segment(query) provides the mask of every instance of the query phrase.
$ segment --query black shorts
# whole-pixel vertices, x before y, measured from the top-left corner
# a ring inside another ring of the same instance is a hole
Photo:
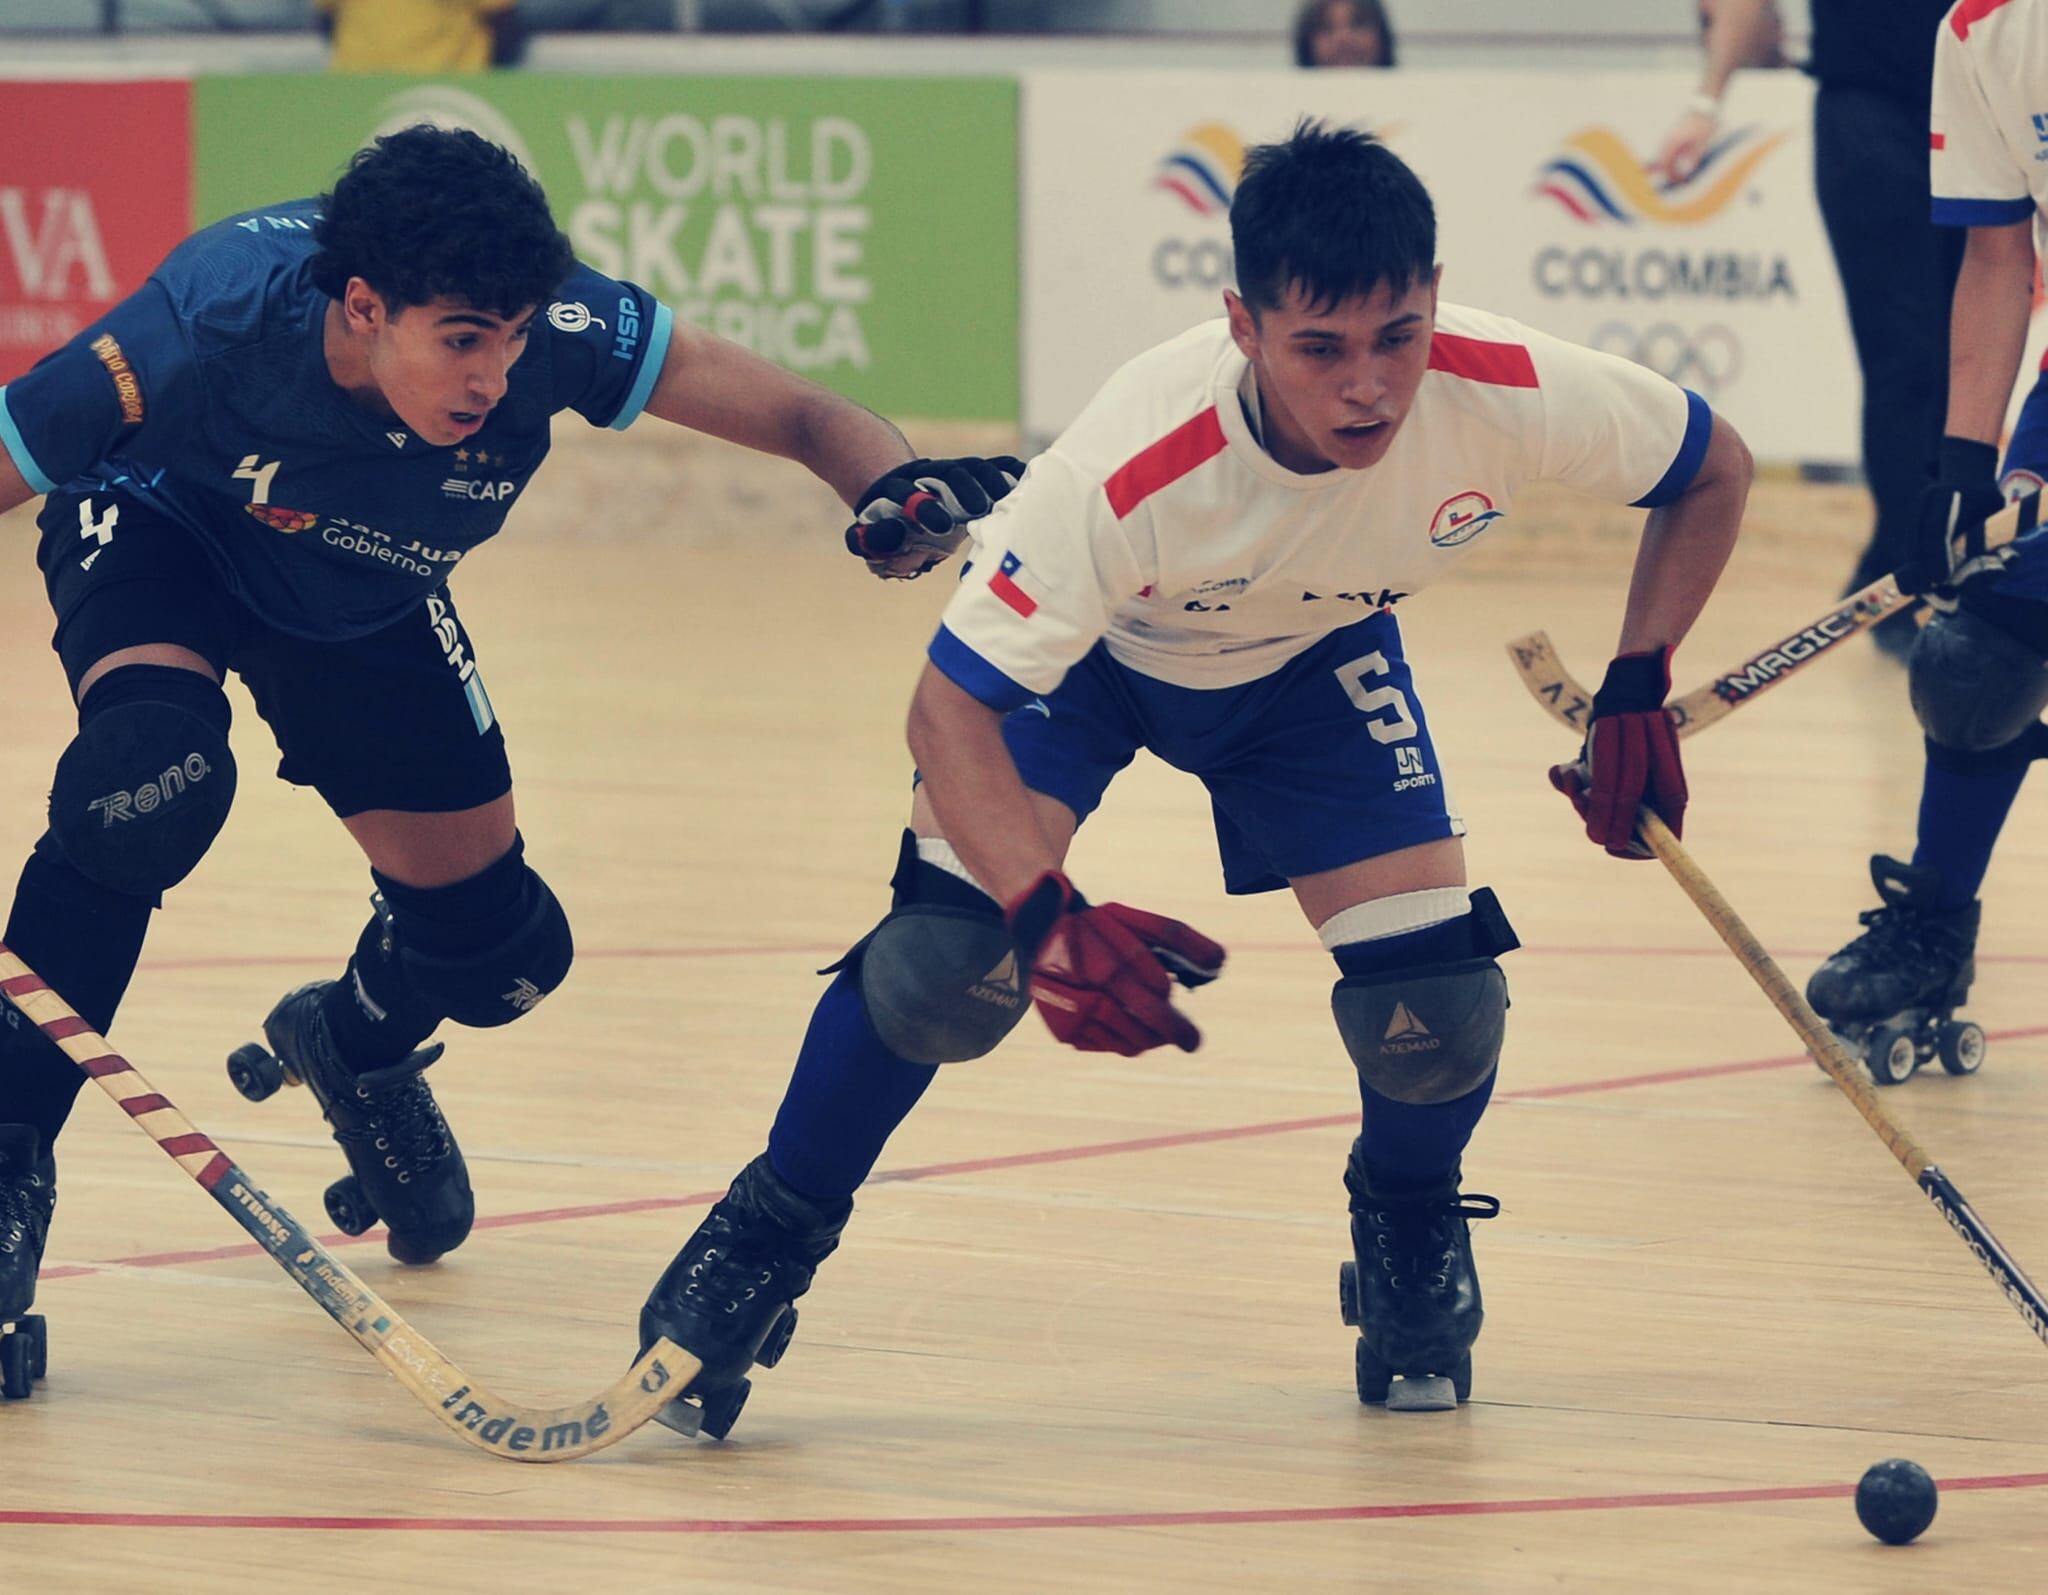
[[[86,496],[59,490],[48,495],[39,517],[39,560],[57,622],[54,644],[73,689],[89,666],[113,651],[152,643],[180,645],[204,657],[223,678],[229,670],[243,678],[280,751],[279,777],[315,788],[341,818],[374,809],[445,813],[480,806],[508,793],[512,784],[503,735],[445,586],[400,621],[367,636],[344,642],[317,642],[282,632],[261,620],[232,595],[202,545],[175,521],[127,494],[101,492]]]

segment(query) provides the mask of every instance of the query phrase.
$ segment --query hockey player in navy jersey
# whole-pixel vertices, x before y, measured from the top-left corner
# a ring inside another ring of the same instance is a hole
[[[237,1085],[263,1095],[287,1073],[311,1087],[354,1171],[329,1194],[332,1215],[353,1231],[383,1219],[395,1258],[426,1263],[463,1242],[474,1216],[465,1165],[424,1077],[441,1021],[491,1027],[517,1019],[561,985],[574,952],[563,906],[523,855],[503,736],[447,584],[465,554],[495,533],[545,457],[557,413],[620,430],[644,413],[801,462],[860,512],[854,540],[879,576],[914,576],[951,549],[1021,469],[1014,461],[918,461],[892,424],[682,321],[645,290],[578,265],[537,184],[501,149],[472,134],[420,127],[393,134],[358,154],[331,194],[223,220],[181,244],[138,292],[0,392],[0,512],[42,494],[40,559],[80,729],[55,768],[47,829],[21,873],[3,939],[97,1030],[109,1028],[162,895],[197,865],[227,817],[236,782],[223,677],[239,674],[278,742],[283,779],[316,788],[369,858],[374,910],[341,977],[290,992],[263,1023],[269,1047],[242,1057]],[[53,1146],[85,1076],[25,1023],[0,1022],[0,1325],[27,1311],[54,1201]]]
[[[1226,892],[1291,889],[1339,969],[1333,1017],[1357,1071],[1363,1119],[1346,1171],[1355,1262],[1344,1271],[1361,1399],[1427,1409],[1464,1398],[1482,1309],[1466,1224],[1499,1204],[1461,1191],[1461,1155],[1492,1093],[1508,1002],[1498,956],[1518,944],[1492,891],[1467,886],[1462,842],[1392,607],[1447,571],[1540,478],[1650,509],[1613,663],[1598,694],[1583,759],[1552,774],[1609,852],[1647,857],[1633,833],[1642,801],[1679,826],[1687,793],[1665,700],[1670,652],[1694,622],[1732,547],[1751,475],[1748,451],[1702,400],[1647,370],[1438,298],[1432,201],[1398,157],[1364,134],[1309,125],[1250,154],[1230,212],[1240,294],[1226,294],[1226,313],[1126,364],[977,531],[974,559],[944,614],[910,712],[910,743],[922,777],[895,867],[891,911],[840,963],[813,1016],[765,1151],[745,1167],[656,1285],[640,1317],[643,1343],[665,1334],[704,1360],[680,1426],[722,1433],[737,1416],[750,1364],[780,1358],[815,1269],[832,1250],[884,1142],[945,1063],[985,1056],[1033,1005],[1062,1042],[1129,1055],[1199,1039],[1170,996],[1219,972],[1223,948],[1179,922],[1083,896],[1061,870],[1073,834],[1139,747],[1200,779],[1211,795]]]

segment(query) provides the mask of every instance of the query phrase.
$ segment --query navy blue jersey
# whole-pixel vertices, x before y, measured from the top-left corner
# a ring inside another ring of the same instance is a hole
[[[133,495],[191,530],[234,594],[269,624],[303,637],[342,641],[392,624],[443,583],[464,554],[494,534],[548,450],[552,415],[571,408],[594,425],[624,428],[641,412],[660,373],[672,326],[670,311],[644,290],[579,265],[541,315],[482,429],[458,445],[438,447],[350,399],[331,378],[323,348],[328,297],[310,279],[316,202],[307,199],[227,219],[186,239],[135,294],[0,392],[0,440],[32,489]]]

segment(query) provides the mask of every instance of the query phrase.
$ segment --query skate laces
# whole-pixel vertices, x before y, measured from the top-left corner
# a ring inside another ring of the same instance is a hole
[[[703,1231],[709,1242],[697,1251],[682,1274],[681,1303],[732,1315],[776,1284],[777,1264],[772,1258],[761,1257],[749,1242],[756,1238],[726,1210],[728,1201],[721,1201],[707,1218]]]
[[[1858,921],[1866,930],[1843,953],[1858,952],[1889,961],[1917,964],[1967,951],[1959,934],[1935,922],[1925,911],[1902,903],[1887,902],[1859,913]]]
[[[16,1175],[0,1177],[0,1256],[17,1254],[26,1242],[38,1256],[45,1239],[54,1197],[51,1181],[46,1179],[40,1169],[31,1168]]]
[[[1461,1224],[1498,1217],[1502,1207],[1498,1197],[1471,1192],[1425,1202],[1373,1200],[1359,1210],[1373,1230],[1373,1244],[1389,1286],[1398,1292],[1413,1289],[1440,1291],[1448,1288],[1461,1243]]]
[[[355,1095],[370,1109],[377,1131],[372,1144],[384,1157],[385,1167],[396,1171],[398,1182],[408,1184],[413,1173],[422,1173],[455,1154],[453,1136],[423,1075],[425,1068],[438,1059],[443,1049],[437,1045],[416,1051],[395,1065],[361,1072],[355,1079]]]

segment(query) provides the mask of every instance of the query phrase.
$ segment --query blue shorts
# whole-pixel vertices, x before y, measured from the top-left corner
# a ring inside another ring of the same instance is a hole
[[[1239,895],[1277,889],[1293,879],[1464,832],[1448,798],[1392,614],[1381,611],[1322,640],[1270,675],[1237,687],[1191,690],[1122,667],[1099,643],[1052,692],[1006,716],[1005,738],[1026,787],[1059,800],[1084,821],[1098,805],[1109,783],[1141,747],[1202,780],[1211,797],[1226,892]]]
[[[2009,491],[2018,486],[2032,492],[2048,481],[2048,365],[2044,368],[2024,403],[2005,458],[2002,481]],[[2022,549],[2005,570],[1986,583],[1987,590],[2000,596],[2035,601],[2048,601],[2048,533],[2036,532],[2029,537]]]

